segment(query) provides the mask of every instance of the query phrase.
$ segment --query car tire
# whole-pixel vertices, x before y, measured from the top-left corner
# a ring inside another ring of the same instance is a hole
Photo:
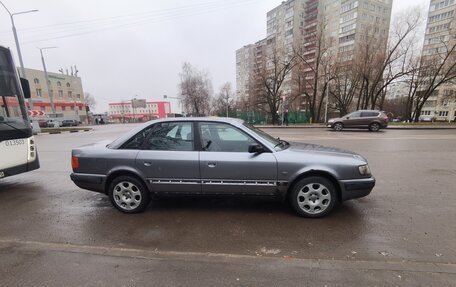
[[[111,183],[109,187],[109,192],[108,194],[111,201],[112,205],[120,211],[128,214],[139,213],[145,210],[148,206],[150,202],[150,192],[142,182],[136,178],[131,176],[121,176],[114,179]]]
[[[291,191],[289,199],[292,206],[299,215],[310,218],[318,218],[323,217],[332,211],[337,204],[338,198],[336,189],[333,183],[324,177],[313,176],[302,179],[294,185]]]
[[[342,131],[344,127],[342,123],[340,122],[338,122],[333,125],[333,129],[336,131]]]
[[[380,129],[380,124],[375,122],[373,124],[372,122],[369,126],[369,130],[372,132],[378,132]]]

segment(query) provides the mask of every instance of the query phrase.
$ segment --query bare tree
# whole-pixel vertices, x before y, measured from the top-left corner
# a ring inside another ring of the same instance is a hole
[[[419,122],[419,117],[425,104],[431,96],[435,94],[440,87],[446,84],[456,84],[456,43],[442,42],[440,46],[430,51],[431,55],[423,55],[421,63],[419,76],[417,78],[418,92],[416,93],[414,106],[413,119],[415,122]]]
[[[230,82],[226,82],[220,89],[218,96],[214,99],[213,103],[214,111],[215,114],[225,114],[227,118],[228,117],[229,117],[230,112],[233,112],[236,108],[237,104],[237,100],[233,91],[232,86]]]
[[[307,103],[307,109],[310,114],[311,120],[315,122],[321,120],[321,113],[323,101],[327,94],[328,84],[333,79],[331,72],[334,67],[333,64],[333,60],[329,51],[330,43],[331,45],[329,38],[325,36],[326,24],[323,20],[311,34],[307,36],[310,40],[308,44],[303,47],[305,48],[295,49],[295,55],[299,61],[300,77],[297,78],[299,90],[299,94],[304,95]]]
[[[361,73],[361,83],[357,107],[365,109],[369,108],[373,109],[382,107],[387,87],[399,79],[409,74],[412,68],[411,64],[413,58],[416,54],[417,31],[422,22],[422,17],[419,8],[397,15],[391,29],[388,45],[386,50],[381,48],[384,39],[379,34],[379,29],[375,24],[365,27],[363,32],[364,42],[361,48],[357,53],[356,69]]]
[[[90,110],[94,110],[96,106],[97,103],[94,96],[88,92],[87,92],[85,93],[84,94],[85,102],[87,106],[88,106]]]
[[[204,116],[209,114],[212,91],[212,85],[207,73],[199,71],[190,64],[190,63],[185,62],[182,67],[182,71],[180,74],[180,82],[179,86],[180,92],[180,100],[184,108],[188,114],[196,116]]]
[[[255,96],[256,104],[264,105],[267,107],[267,111],[271,116],[273,125],[278,124],[279,120],[278,116],[278,112],[282,103],[281,98],[283,94],[282,88],[288,76],[296,64],[296,57],[294,53],[287,53],[273,44],[268,45],[269,50],[265,59],[260,66],[255,67],[255,73],[261,87]]]

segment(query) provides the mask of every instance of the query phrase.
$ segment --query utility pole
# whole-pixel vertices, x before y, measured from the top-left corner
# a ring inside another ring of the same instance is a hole
[[[40,50],[42,62],[46,80],[46,84],[50,101],[52,113],[55,115],[56,113],[56,111],[53,99],[53,95],[50,86],[49,82],[50,83],[48,75],[44,58],[43,54],[43,50],[50,49],[59,48],[57,47],[46,47],[42,48],[37,48]]]
[[[30,10],[13,13],[12,14],[3,3],[1,0],[0,3],[5,9],[10,16],[11,21],[12,25],[12,29],[15,41],[17,51],[20,65],[21,69],[21,76],[26,79],[26,75],[22,56],[19,42],[16,29],[14,20],[14,16],[17,15],[29,13],[38,12],[38,10],[34,9],[35,10]],[[33,103],[32,98],[29,98],[28,101],[30,110],[33,110]]]
[[[327,87],[326,96],[325,112],[325,123],[327,123],[328,115],[328,111],[329,97],[330,93],[329,92],[330,88],[330,84],[328,83]]]

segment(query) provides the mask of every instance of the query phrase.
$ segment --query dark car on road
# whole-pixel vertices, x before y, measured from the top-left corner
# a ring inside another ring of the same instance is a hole
[[[239,119],[219,118],[169,118],[152,121],[144,124],[112,142],[104,142],[73,149],[71,179],[81,188],[107,194],[115,208],[126,213],[137,213],[146,209],[152,197],[188,195],[233,195],[270,196],[289,200],[296,212],[305,217],[321,217],[329,213],[337,203],[351,199],[367,196],[375,186],[375,180],[372,176],[366,159],[355,153],[338,149],[309,144],[293,143],[277,139]]]
[[[340,118],[333,118],[328,120],[327,127],[335,130],[336,131],[341,131],[345,128],[353,128],[368,129],[374,132],[378,131],[381,129],[387,128],[389,120],[388,116],[384,112],[375,110],[359,110]]]
[[[75,120],[63,120],[62,123],[62,125],[60,126],[65,127],[77,126],[79,125],[79,121]]]

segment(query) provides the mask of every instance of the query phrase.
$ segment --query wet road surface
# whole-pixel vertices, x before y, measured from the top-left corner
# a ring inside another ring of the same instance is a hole
[[[371,195],[365,198],[344,203],[326,218],[314,220],[297,217],[287,204],[269,199],[247,198],[171,198],[152,203],[144,214],[126,215],[114,210],[106,196],[79,189],[70,180],[70,152],[73,147],[107,139],[114,139],[134,125],[96,126],[95,131],[83,133],[36,136],[41,165],[41,170],[5,179],[0,181],[0,219],[0,274],[9,284],[45,286],[62,286],[62,281],[72,285],[102,286],[107,282],[120,286],[140,286],[152,278],[156,279],[156,285],[248,285],[305,286],[304,282],[310,286],[361,285],[424,285],[451,286],[456,284],[456,130],[388,130],[377,133],[358,131],[333,132],[323,129],[271,129],[266,131],[285,140],[321,144],[352,150],[361,154],[368,159],[377,184]]]

